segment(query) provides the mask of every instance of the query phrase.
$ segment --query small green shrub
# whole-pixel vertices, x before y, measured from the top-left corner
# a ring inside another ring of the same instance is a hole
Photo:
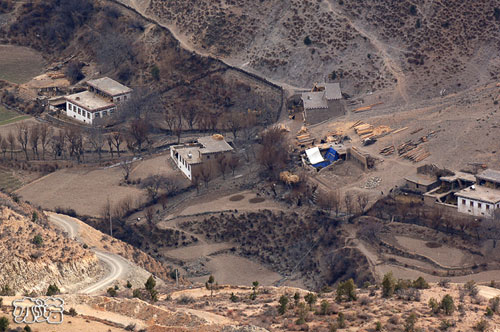
[[[39,234],[38,234],[34,236],[32,240],[32,243],[36,245],[37,246],[41,246],[43,243],[43,239],[41,235]]]
[[[46,296],[51,296],[59,294],[60,292],[59,288],[54,284],[50,284],[48,288],[46,294]]]
[[[111,287],[107,289],[107,294],[111,297],[115,297],[117,294],[117,290],[116,292],[115,288]]]

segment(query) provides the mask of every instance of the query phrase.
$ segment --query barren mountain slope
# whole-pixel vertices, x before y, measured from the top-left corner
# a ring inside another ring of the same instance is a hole
[[[70,288],[75,284],[95,277],[101,273],[102,269],[98,263],[97,257],[90,250],[84,249],[81,245],[50,228],[44,220],[42,215],[26,205],[19,205],[6,196],[0,193],[0,267],[0,285],[3,289],[3,293],[10,293],[4,287],[8,286],[14,293],[32,292],[44,294],[49,284],[55,284],[63,290]]]
[[[500,62],[498,55],[500,36],[500,10],[493,0],[479,2],[461,1],[435,1],[429,0],[381,1],[285,0],[262,0],[258,2],[245,0],[204,0],[198,1],[122,0],[148,15],[171,27],[179,39],[191,48],[220,57],[233,64],[257,71],[270,78],[298,86],[306,87],[312,83],[330,77],[341,78],[349,93],[363,92],[367,89],[378,89],[397,84],[401,97],[407,101],[424,93],[428,96],[437,96],[442,89],[458,90],[490,79],[498,74]]]
[[[288,287],[258,287],[254,295],[251,287],[218,285],[212,295],[205,287],[188,289],[160,294],[160,300],[153,304],[131,297],[131,290],[120,291],[119,297],[63,296],[67,307],[75,308],[78,315],[64,319],[63,324],[50,326],[50,331],[106,331],[141,330],[155,332],[179,331],[216,332],[316,331],[320,332],[337,331],[385,331],[389,332],[412,331],[498,331],[500,316],[498,304],[499,289],[472,284],[428,284],[421,278],[417,283],[400,279],[397,283],[397,291],[391,296],[383,298],[381,287],[373,285],[353,290],[356,299],[350,302],[347,293],[338,298],[336,292],[328,288],[315,295],[303,289]],[[44,330],[49,330],[49,326],[38,324]],[[10,303],[11,299],[7,297],[3,303]],[[432,309],[428,302],[437,303]],[[443,299],[447,299],[444,305],[440,305]]]

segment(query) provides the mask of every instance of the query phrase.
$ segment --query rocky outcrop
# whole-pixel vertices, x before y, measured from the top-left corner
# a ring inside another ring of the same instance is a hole
[[[94,278],[103,271],[94,253],[84,248],[76,242],[63,236],[60,232],[52,229],[47,225],[37,223],[39,218],[34,215],[23,215],[4,205],[0,207],[0,287],[8,286],[11,291],[17,294],[44,294],[50,284],[56,284],[62,291],[77,283]]]

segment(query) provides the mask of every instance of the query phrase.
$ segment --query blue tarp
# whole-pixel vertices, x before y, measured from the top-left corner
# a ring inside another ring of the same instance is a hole
[[[323,168],[331,164],[331,161],[327,160],[324,161],[313,165],[312,165],[313,167],[318,168]]]
[[[333,162],[339,159],[339,156],[337,152],[331,146],[326,152],[325,156],[324,157],[326,160],[322,162],[312,165],[313,167],[318,168],[323,168],[328,166]]]
[[[329,160],[329,161],[333,162],[339,159],[339,156],[336,150],[334,150],[331,146],[327,151],[325,155],[325,159]]]

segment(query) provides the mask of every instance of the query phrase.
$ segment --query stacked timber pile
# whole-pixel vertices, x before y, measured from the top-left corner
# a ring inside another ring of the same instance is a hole
[[[358,121],[353,126],[353,127],[355,131],[360,137],[360,138],[364,140],[369,138],[373,138],[373,139],[382,137],[390,133],[393,130],[388,126],[383,125],[376,127],[372,125]]]
[[[302,146],[311,145],[313,144],[314,140],[314,138],[312,138],[306,127],[303,126],[299,132],[298,132],[296,137],[298,145]]]
[[[325,140],[328,143],[340,143],[343,141],[344,137],[344,132],[340,130],[335,130],[326,135]]]
[[[354,129],[357,135],[361,137],[363,139],[368,138],[370,138],[366,136],[373,136],[373,131],[374,127],[372,125],[364,123],[362,123],[354,127]]]
[[[429,152],[421,146],[418,146],[422,143],[427,141],[426,139],[422,140],[422,138],[416,143],[410,140],[398,146],[397,150],[400,157],[410,160],[414,162],[418,162],[423,160],[430,156]]]
[[[383,104],[382,102],[378,102],[367,106],[360,107],[353,110],[351,111],[355,113],[360,112],[371,110],[374,107],[378,105]]]
[[[391,155],[395,152],[395,148],[394,145],[389,145],[391,146],[387,146],[381,149],[379,153],[386,156]]]
[[[408,159],[414,162],[419,162],[425,159],[430,156],[430,153],[421,146],[420,145],[419,147],[412,149],[405,153],[400,156],[404,158]]]

